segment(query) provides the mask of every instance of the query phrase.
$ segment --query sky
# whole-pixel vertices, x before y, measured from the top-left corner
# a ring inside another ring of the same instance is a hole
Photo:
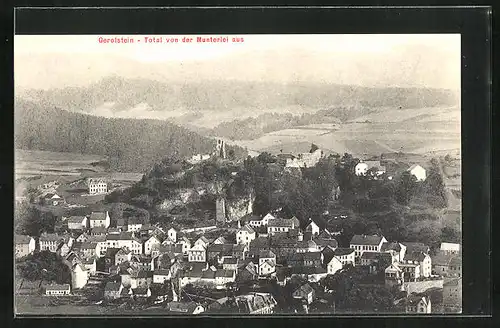
[[[136,42],[132,44],[114,43],[99,43],[99,37],[111,38],[116,36],[102,35],[15,36],[14,42],[16,87],[45,89],[85,85],[111,74],[127,77],[184,79],[226,79],[280,81],[297,80],[371,86],[424,86],[441,88],[460,89],[460,34],[396,35],[323,35],[233,35],[244,38],[243,43],[154,43],[146,44],[143,36],[122,36],[134,38]],[[177,35],[179,39],[197,36]],[[232,35],[221,35],[232,39]]]

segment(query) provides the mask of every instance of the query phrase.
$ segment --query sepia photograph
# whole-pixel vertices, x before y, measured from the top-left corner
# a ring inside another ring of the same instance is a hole
[[[14,309],[16,315],[120,316],[303,315],[433,315],[462,313],[461,34],[430,34],[273,34],[169,35],[18,35],[14,36],[14,133],[15,155],[14,268]]]

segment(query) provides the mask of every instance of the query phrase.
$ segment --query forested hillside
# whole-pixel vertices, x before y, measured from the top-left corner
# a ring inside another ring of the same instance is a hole
[[[165,121],[109,118],[105,118],[70,112],[52,107],[40,106],[32,102],[16,99],[15,106],[15,147],[21,149],[50,151],[102,155],[107,157],[112,170],[141,172],[149,168],[154,163],[166,157],[175,157],[180,158],[199,153],[208,153],[212,151],[215,141],[201,136],[193,132]],[[234,147],[232,153],[236,155],[244,155],[244,150]]]

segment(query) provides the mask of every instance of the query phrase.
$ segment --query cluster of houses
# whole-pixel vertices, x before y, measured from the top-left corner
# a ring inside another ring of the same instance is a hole
[[[355,167],[355,174],[358,176],[370,176],[376,179],[380,176],[384,174],[388,174],[388,179],[391,180],[393,176],[396,172],[401,170],[401,166],[403,166],[404,170],[408,172],[415,177],[417,181],[425,181],[427,177],[426,173],[426,169],[418,164],[414,164],[408,167],[402,164],[395,165],[388,163],[384,163],[380,161],[373,161],[368,160],[364,161],[360,161]],[[387,168],[388,165],[390,169]]]
[[[72,276],[71,289],[83,288],[97,272],[120,276],[120,282],[107,283],[104,296],[111,298],[127,296],[151,297],[151,284],[163,284],[175,279],[177,285],[182,288],[189,284],[217,289],[226,289],[230,284],[274,278],[281,285],[285,285],[293,276],[306,278],[310,282],[316,282],[343,269],[348,265],[366,267],[369,274],[384,273],[386,286],[399,286],[404,289],[404,282],[416,282],[435,276],[461,278],[461,253],[459,244],[443,243],[438,253],[431,257],[429,247],[421,243],[407,242],[388,242],[385,237],[376,235],[353,235],[348,248],[339,246],[335,236],[312,220],[301,230],[299,220],[295,217],[284,219],[269,213],[262,217],[251,215],[244,216],[234,236],[235,243],[228,242],[224,236],[208,239],[203,232],[192,238],[172,227],[166,231],[135,217],[114,220],[113,226],[108,212],[93,212],[88,216],[75,216],[66,218],[67,229],[73,233],[64,235],[42,234],[39,238],[39,250],[59,253],[71,270]],[[35,251],[35,238],[17,235],[15,248],[17,258]],[[101,258],[105,266],[97,270],[97,264]]]

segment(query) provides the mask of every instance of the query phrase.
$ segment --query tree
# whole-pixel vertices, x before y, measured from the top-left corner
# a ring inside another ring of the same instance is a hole
[[[417,184],[416,177],[406,171],[402,173],[400,178],[399,183],[397,190],[397,202],[404,205],[408,205],[410,201],[415,194],[418,186]]]

